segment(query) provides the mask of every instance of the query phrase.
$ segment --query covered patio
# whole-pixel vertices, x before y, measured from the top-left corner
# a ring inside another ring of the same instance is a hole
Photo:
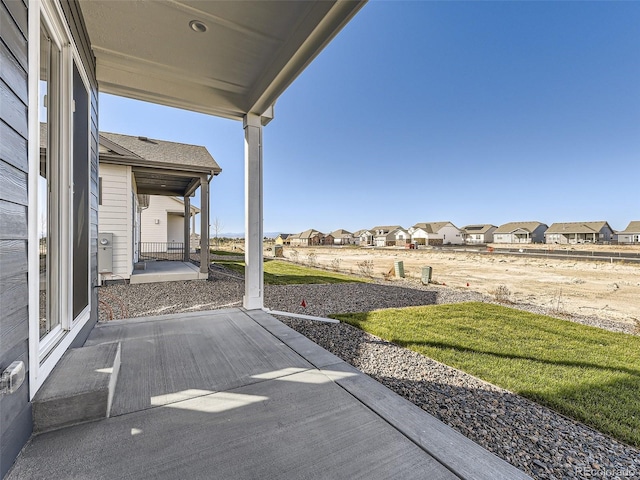
[[[141,252],[140,231],[136,232],[134,262],[140,262],[144,268],[133,272],[131,280],[135,274],[146,282],[152,282],[153,272],[165,274],[154,281],[206,279],[208,274],[209,256],[209,223],[210,181],[222,172],[221,168],[204,147],[182,144],[149,138],[102,132],[100,136],[100,148],[99,161],[101,166],[114,165],[130,167],[135,181],[135,192],[137,196],[138,213],[143,209],[149,207],[149,196],[169,196],[182,198],[184,205],[182,230],[184,242],[180,244],[182,252],[182,260],[185,264],[191,260],[191,237],[190,222],[192,218],[191,199],[199,188],[201,207],[198,211],[201,215],[199,254],[200,269],[189,269],[190,274],[185,277],[187,266],[146,266],[143,258],[136,258]],[[181,269],[181,275],[175,276],[170,275],[177,269]],[[167,253],[167,244],[162,249]]]
[[[27,422],[33,413],[33,436],[18,457],[7,479],[69,478],[420,478],[519,479],[527,476],[272,317],[263,310],[263,129],[274,117],[275,103],[280,95],[365,4],[350,0],[292,2],[285,1],[205,2],[178,0],[152,2],[74,1],[41,0],[29,8],[29,23],[39,28],[42,14],[59,22],[78,45],[74,60],[85,65],[90,77],[95,76],[98,91],[236,120],[244,131],[245,269],[243,308],[132,319],[97,324],[97,297],[85,306],[91,317],[83,323],[66,320],[72,330],[43,357],[38,333],[28,336],[33,360],[29,364],[29,401],[19,405]],[[210,177],[205,171],[195,176],[169,161],[160,177],[157,164],[146,163],[133,156],[129,160],[141,194],[158,194],[157,184],[178,187],[172,194],[185,196],[185,217],[189,211],[188,197],[198,185],[207,190]],[[208,236],[208,196],[202,195],[202,240]],[[86,277],[88,290],[98,270],[92,256]],[[97,133],[97,97],[90,110],[93,130]],[[201,269],[208,268],[208,248],[202,249]],[[37,316],[30,313],[29,328],[37,328]],[[35,297],[29,300],[29,312],[38,310]],[[78,274],[79,291],[84,291],[85,279]],[[13,446],[22,447],[24,434]],[[30,57],[38,58],[30,43]]]
[[[51,378],[58,381],[45,385],[34,401],[34,422],[40,433],[24,450],[7,479],[74,478],[333,478],[523,479],[529,477],[261,310],[228,309],[114,321],[96,325],[84,347],[75,350],[58,366]],[[85,403],[89,397],[111,412],[109,418],[62,428],[61,417],[69,424],[92,419]],[[99,389],[108,385],[112,392],[97,401]]]

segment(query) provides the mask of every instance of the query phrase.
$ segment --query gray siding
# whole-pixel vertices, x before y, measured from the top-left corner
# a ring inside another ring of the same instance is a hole
[[[28,57],[27,30],[27,5],[20,0],[0,0],[0,7],[0,97],[0,313],[0,371],[16,360],[23,360],[28,369],[29,362],[28,355],[28,262],[27,258],[28,222],[27,215],[28,201],[27,188],[28,166]],[[31,406],[29,402],[29,386],[27,380],[16,393],[0,397],[0,477],[4,476],[18,453],[31,434]]]
[[[27,194],[28,162],[28,12],[26,0],[0,0],[0,113],[0,313],[0,371],[16,360],[22,360],[29,369],[28,286],[28,198]],[[90,80],[91,123],[90,216],[91,261],[90,272],[93,289],[90,300],[92,306],[91,319],[71,346],[81,346],[97,319],[97,303],[98,133],[98,97],[95,76],[95,63],[80,10],[76,1],[62,1],[63,9]],[[29,377],[15,394],[0,396],[0,478],[4,476],[32,432],[31,405],[29,401]],[[38,74],[36,65],[33,74]]]

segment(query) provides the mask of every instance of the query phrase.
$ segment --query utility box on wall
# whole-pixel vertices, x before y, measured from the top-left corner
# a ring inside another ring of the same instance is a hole
[[[98,233],[98,269],[99,273],[113,273],[113,233]]]

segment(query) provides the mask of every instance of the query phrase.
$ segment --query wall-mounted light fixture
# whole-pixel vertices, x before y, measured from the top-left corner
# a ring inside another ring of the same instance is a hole
[[[160,219],[155,219],[155,224],[160,224]]]

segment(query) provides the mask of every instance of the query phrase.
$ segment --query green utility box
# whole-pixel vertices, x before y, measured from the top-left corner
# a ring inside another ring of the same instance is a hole
[[[395,276],[399,278],[405,278],[403,261],[395,261],[394,265],[395,269]]]
[[[430,283],[432,276],[432,267],[428,266],[422,268],[422,272],[421,279],[423,284],[426,285]]]
[[[274,248],[274,257],[279,258],[283,258],[284,256],[283,250],[283,246],[281,245],[275,245]]]

